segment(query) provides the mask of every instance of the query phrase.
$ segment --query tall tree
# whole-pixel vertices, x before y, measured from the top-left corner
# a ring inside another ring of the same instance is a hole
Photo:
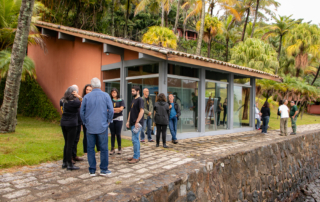
[[[199,32],[199,35],[197,44],[196,55],[200,55],[201,53],[201,48],[203,36],[204,29],[205,13],[205,0],[202,0],[202,6],[201,21]]]
[[[223,20],[222,26],[223,34],[225,37],[226,47],[225,58],[226,56],[225,61],[228,62],[229,49],[229,45],[230,39],[236,35],[236,30],[235,32],[234,25],[235,19],[232,15],[228,15],[230,16],[224,21]]]
[[[256,6],[254,20],[251,34],[251,38],[252,38],[254,33],[255,27],[258,17],[259,12],[259,8],[263,9],[265,12],[270,14],[270,10],[267,8],[270,6],[275,6],[273,7],[278,8],[280,5],[281,4],[274,0],[257,0],[256,2]]]
[[[203,38],[206,43],[208,44],[207,57],[210,57],[211,46],[212,40],[216,35],[222,33],[222,25],[221,21],[219,21],[217,17],[211,17],[208,13],[205,18],[204,27],[204,34]],[[199,31],[201,27],[201,23],[202,22],[198,21],[196,27],[197,31]]]
[[[279,41],[278,54],[277,59],[280,64],[280,58],[282,46],[285,35],[287,35],[289,32],[298,22],[291,18],[292,14],[291,16],[280,16],[280,14],[278,18],[274,17],[273,18],[275,21],[276,22],[267,27],[270,31],[264,34],[262,38],[262,39],[266,39],[270,37],[279,37]],[[278,69],[276,69],[275,74],[278,74]]]
[[[319,55],[320,37],[320,29],[315,25],[311,25],[307,23],[303,23],[298,25],[290,31],[287,38],[286,39],[286,43],[288,47],[287,50],[287,54],[290,56],[294,56],[295,58],[296,73],[296,77],[300,77],[300,71],[305,68],[306,68],[309,63],[309,54],[314,55]]]
[[[177,34],[177,29],[179,20],[180,12],[180,8],[181,0],[178,0],[177,5],[177,11],[175,21],[174,29],[174,33]]]
[[[28,41],[28,37],[34,4],[34,0],[22,0],[18,21],[18,25],[12,51],[12,55],[5,87],[4,94],[3,103],[0,110],[0,132],[4,133],[9,132],[15,132],[18,100],[21,78],[23,62],[26,54],[26,50]]]

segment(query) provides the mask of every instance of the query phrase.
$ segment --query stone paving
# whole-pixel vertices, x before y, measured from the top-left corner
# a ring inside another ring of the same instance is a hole
[[[281,139],[292,138],[293,136],[284,137],[279,135],[279,130],[274,130],[265,135],[258,132],[254,131],[216,136],[209,136],[191,139],[181,140],[175,145],[168,143],[169,149],[159,148],[155,147],[155,143],[146,143],[141,145],[141,162],[131,165],[127,163],[126,158],[132,157],[133,151],[132,147],[124,148],[122,155],[113,156],[109,158],[109,168],[113,174],[106,176],[102,176],[90,177],[88,173],[88,165],[87,160],[76,164],[82,169],[75,171],[67,171],[61,168],[62,161],[46,163],[36,166],[21,167],[17,172],[10,172],[0,175],[0,201],[90,201],[127,201],[131,199],[135,199],[137,195],[146,194],[151,191],[155,190],[164,185],[168,186],[177,180],[183,179],[186,167],[195,169],[200,165],[205,165],[205,160],[207,156],[219,158],[239,150],[249,149],[267,144],[271,141],[281,141]],[[320,124],[312,124],[314,125],[298,126],[298,133],[309,131],[320,130]],[[97,154],[98,162],[99,164],[99,157]]]

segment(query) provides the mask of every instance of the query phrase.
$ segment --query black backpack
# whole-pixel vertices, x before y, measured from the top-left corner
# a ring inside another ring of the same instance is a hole
[[[278,110],[277,115],[280,116],[281,116],[281,114],[279,110],[279,107]]]

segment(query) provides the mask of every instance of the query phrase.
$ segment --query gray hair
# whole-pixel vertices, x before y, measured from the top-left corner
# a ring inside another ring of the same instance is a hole
[[[74,85],[71,86],[77,89],[75,90],[78,94],[79,90],[78,86],[74,84]]]
[[[101,88],[101,84],[100,80],[96,77],[94,77],[91,81],[92,88]]]
[[[66,103],[70,100],[74,100],[75,98],[72,93],[75,91],[77,91],[76,87],[72,86],[70,86],[65,92],[63,99],[62,97],[62,102],[65,103]]]

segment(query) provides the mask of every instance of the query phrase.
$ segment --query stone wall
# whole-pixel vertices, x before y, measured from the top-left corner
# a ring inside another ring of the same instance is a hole
[[[157,189],[134,200],[135,201],[151,202],[164,201],[174,202],[191,201],[201,201],[205,202],[212,201],[299,201],[299,195],[302,187],[319,176],[319,169],[320,163],[319,161],[320,131],[289,137],[279,142],[264,143],[266,144],[250,148],[244,148],[240,151],[236,151],[230,155],[217,157],[207,157],[200,160],[201,163],[192,163],[179,173],[169,172],[162,176],[164,181],[163,186],[159,186]],[[165,182],[170,182],[167,186]],[[176,175],[181,177],[173,177]]]

